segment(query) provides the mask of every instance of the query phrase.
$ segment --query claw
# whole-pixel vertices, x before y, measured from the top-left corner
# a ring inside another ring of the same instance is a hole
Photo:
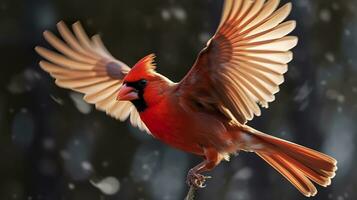
[[[208,185],[205,184],[202,184],[201,183],[200,188],[204,188]]]
[[[186,181],[189,186],[192,186],[196,188],[205,188],[206,186],[205,181],[206,183],[206,179],[209,179],[213,177],[209,176],[204,176],[195,172],[190,170],[187,176],[187,177]]]
[[[196,179],[195,181],[195,185],[193,185],[197,188],[202,188],[206,187],[206,183],[205,185],[204,182],[206,180],[200,180]]]

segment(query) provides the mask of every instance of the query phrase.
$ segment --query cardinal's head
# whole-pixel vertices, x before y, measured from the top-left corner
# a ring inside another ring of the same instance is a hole
[[[154,62],[155,54],[151,54],[146,56],[137,62],[134,66],[124,78],[122,85],[118,92],[117,99],[119,101],[131,101],[135,106],[139,112],[144,111],[147,107],[155,104],[159,102],[162,98],[164,94],[167,87],[173,83],[169,80],[155,71],[156,66]]]

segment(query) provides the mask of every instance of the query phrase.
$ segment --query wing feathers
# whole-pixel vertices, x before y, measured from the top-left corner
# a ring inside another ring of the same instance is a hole
[[[79,21],[74,23],[73,28],[74,36],[62,20],[57,25],[58,30],[64,41],[63,41],[49,31],[44,32],[44,37],[59,53],[55,52],[42,47],[35,47],[36,52],[48,61],[40,61],[39,65],[44,70],[50,73],[50,75],[56,79],[55,83],[61,87],[71,89],[78,92],[84,93],[84,100],[90,103],[95,104],[97,109],[104,111],[109,115],[115,118],[123,121],[130,115],[132,124],[150,133],[141,120],[139,115],[134,106],[129,102],[120,102],[116,101],[116,96],[122,82],[121,80],[130,69],[127,65],[120,61],[115,59],[108,51],[104,45],[99,35],[94,35],[90,40]]]
[[[72,25],[73,29],[74,32],[81,45],[87,52],[89,54],[93,57],[97,59],[101,59],[100,58],[93,49],[92,44],[84,30],[80,22],[78,21]]]
[[[252,35],[260,33],[271,29],[275,27],[281,23],[287,17],[290,12],[292,7],[291,3],[288,3],[286,4],[278,10],[270,17],[263,23],[257,27],[253,30],[249,31]],[[241,33],[244,34],[244,33],[245,32]]]
[[[35,49],[39,55],[56,64],[62,66],[72,69],[83,70],[90,70],[94,68],[94,66],[93,65],[79,62],[66,58],[66,57],[47,49],[42,47],[36,47]]]
[[[93,44],[101,53],[101,54],[104,58],[111,59],[115,60],[115,59],[107,49],[104,45],[100,36],[98,34],[93,36],[92,37]]]
[[[66,55],[66,56],[78,61],[90,64],[95,64],[96,60],[89,57],[84,56],[68,47],[68,46],[52,33],[49,31],[44,31],[44,33],[43,34],[45,39],[55,48],[63,54]]]
[[[97,84],[108,81],[110,79],[107,77],[93,77],[95,78],[79,79],[81,80],[75,79],[57,79],[58,82],[56,83],[60,83],[62,87],[69,88],[69,89],[73,88],[77,88],[86,87]]]
[[[233,55],[238,57],[243,56],[247,56],[251,58],[255,58],[260,59],[269,60],[273,62],[285,64],[291,61],[293,57],[293,56],[291,51],[273,51],[255,50],[238,50],[238,51],[233,53]]]
[[[287,64],[292,60],[293,56],[291,50],[297,43],[297,37],[285,36],[295,29],[296,25],[295,21],[291,21],[283,22],[291,12],[292,4],[288,3],[277,9],[280,1],[278,0],[242,0],[225,0],[224,9],[222,13],[222,18],[218,29],[213,37],[208,43],[207,48],[202,51],[197,60],[193,68],[202,68],[202,70],[191,70],[189,74],[181,81],[180,87],[190,91],[188,92],[183,92],[188,99],[196,99],[198,100],[210,97],[200,97],[201,94],[207,94],[207,91],[201,91],[204,86],[197,85],[192,79],[196,80],[200,79],[212,82],[207,85],[218,85],[224,89],[214,89],[211,96],[217,101],[218,110],[223,110],[228,109],[237,120],[242,123],[252,119],[254,115],[260,115],[261,113],[258,104],[268,108],[268,102],[272,102],[275,98],[274,94],[279,91],[279,85],[284,82],[284,78],[283,74],[287,71]],[[202,84],[208,84],[203,81]]]
[[[238,13],[239,14],[236,14],[235,20],[240,21],[245,18],[253,4],[254,1],[243,1],[243,4],[241,8]]]
[[[263,7],[265,0],[256,0],[250,11],[244,19],[242,19],[241,24],[243,24],[248,23],[246,22],[252,19],[252,18],[256,16]]]
[[[288,34],[295,29],[296,25],[296,22],[294,21],[287,21],[270,30],[254,35],[250,33],[249,33],[244,37],[244,41],[241,41],[247,43],[253,42],[257,42],[273,40],[283,37]]]
[[[242,27],[242,32],[243,32],[250,29],[255,26],[260,24],[261,23],[267,18],[275,11],[278,6],[280,1],[278,0],[268,0],[260,11],[258,15],[247,24]]]
[[[262,50],[271,51],[287,51],[296,46],[298,39],[297,41],[297,37],[291,36],[287,36],[279,39],[265,41],[250,43],[242,45],[238,45],[237,50],[246,49],[255,50],[259,50],[264,51]]]
[[[105,71],[101,70],[92,71],[76,70],[71,69],[56,65],[46,61],[40,61],[39,65],[40,65],[42,69],[48,72],[56,78],[65,79],[72,79],[76,78],[77,79],[95,77],[105,76],[107,75]]]
[[[95,104],[95,103],[100,101],[106,98],[119,90],[120,86],[117,81],[115,82],[111,82],[111,84],[109,84],[109,86],[98,92],[89,93],[85,95],[84,100],[88,102],[89,103]]]
[[[246,92],[244,89],[244,85],[238,81],[237,77],[234,76],[234,74],[227,73],[228,76],[234,84],[233,87],[234,85],[235,90],[239,92],[239,93],[243,98],[244,99],[247,106],[246,106],[248,110],[250,118],[253,118],[254,115],[260,116],[261,112],[259,108],[255,102],[257,100],[251,94]]]
[[[84,55],[91,57],[91,55],[86,52],[78,42],[77,40],[68,28],[63,21],[59,21],[61,22],[57,23],[57,27],[59,32],[62,37],[67,43],[70,47],[79,52],[83,54]]]

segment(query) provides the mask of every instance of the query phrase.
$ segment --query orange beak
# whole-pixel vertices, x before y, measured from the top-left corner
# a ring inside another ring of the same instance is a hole
[[[138,93],[134,88],[130,87],[129,87],[125,84],[123,84],[119,90],[117,97],[117,100],[120,101],[129,101],[134,100],[140,98],[138,97]]]

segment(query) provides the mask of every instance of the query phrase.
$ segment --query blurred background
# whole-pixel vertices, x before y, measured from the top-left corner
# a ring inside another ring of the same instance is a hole
[[[112,0],[0,0],[0,53],[1,57],[0,78],[0,199],[49,200],[182,200],[187,192],[185,177],[188,170],[201,161],[199,158],[171,148],[130,126],[128,122],[122,123],[107,116],[84,102],[81,95],[55,86],[49,75],[41,71],[37,63],[40,59],[33,49],[37,44],[46,45],[41,33],[46,29],[56,32],[55,24],[62,19],[69,24],[80,20],[89,34],[100,33],[107,47],[113,54],[131,66],[139,59],[152,52],[157,54],[158,71],[178,82],[190,68],[197,54],[214,32],[219,20],[223,0],[170,0],[166,1]],[[284,83],[274,103],[270,104],[270,109],[263,111],[262,117],[253,119],[249,124],[263,131],[333,155],[339,162],[339,169],[331,187],[319,189],[318,195],[312,199],[331,200],[357,199],[357,163],[356,159],[357,125],[357,0],[293,0],[293,11],[289,18],[297,20],[297,28],[294,32],[300,39]],[[210,174],[214,177],[207,182],[208,186],[198,192],[197,199],[248,200],[304,199],[302,195],[272,168],[254,154],[242,153],[228,162],[223,162]]]

